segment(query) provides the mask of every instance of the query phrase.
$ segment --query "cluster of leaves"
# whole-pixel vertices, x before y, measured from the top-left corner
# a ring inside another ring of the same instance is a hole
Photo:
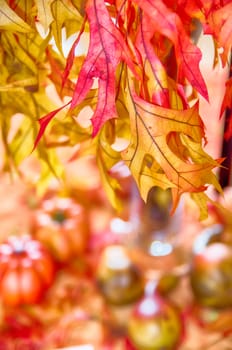
[[[2,137],[6,152],[6,167],[18,166],[33,147],[44,165],[43,177],[51,171],[60,177],[61,169],[55,151],[57,147],[80,145],[74,157],[89,154],[95,155],[104,186],[113,205],[119,207],[116,191],[119,185],[116,179],[110,176],[110,169],[121,160],[127,164],[139,188],[142,197],[145,201],[149,191],[154,185],[166,189],[171,188],[174,211],[183,192],[191,193],[201,210],[201,217],[205,217],[208,198],[205,191],[210,184],[220,191],[220,186],[212,170],[220,164],[220,160],[213,160],[204,150],[202,144],[206,141],[203,123],[199,115],[198,93],[208,100],[207,88],[199,68],[202,53],[193,41],[196,31],[202,27],[204,33],[212,35],[215,45],[215,64],[219,60],[226,66],[232,43],[232,4],[230,0],[171,0],[48,0],[0,0],[0,26],[1,56],[0,92]],[[17,113],[23,114],[23,118],[14,136],[9,133],[12,117]],[[47,87],[53,84],[60,99],[60,106],[55,106],[47,94]],[[231,97],[231,84],[228,83],[227,94],[222,108],[226,107]],[[73,43],[66,56],[64,43],[69,40]],[[82,53],[83,37],[89,44],[87,50]],[[83,115],[90,121],[87,125],[82,123]],[[219,55],[217,48],[223,49]]]

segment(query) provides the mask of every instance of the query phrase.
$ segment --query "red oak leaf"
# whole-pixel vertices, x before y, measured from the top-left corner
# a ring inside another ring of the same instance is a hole
[[[220,115],[221,117],[226,108],[232,108],[232,78],[230,78],[226,83],[226,88],[225,93],[221,107],[221,110]]]
[[[208,99],[208,94],[206,85],[199,69],[199,65],[202,55],[200,49],[193,44],[188,36],[178,15],[170,10],[161,0],[151,1],[153,0],[134,0],[150,18],[150,30],[154,32],[159,32],[163,35],[171,40],[174,45],[179,72],[178,72],[180,77],[185,77],[192,85],[204,98]]]
[[[75,56],[75,52],[77,45],[78,45],[81,38],[82,33],[83,33],[86,21],[86,19],[85,19],[77,37],[73,44],[71,49],[68,55],[66,65],[63,73],[62,80],[62,89],[63,89],[65,85],[69,75],[71,68],[72,68]]]
[[[226,89],[224,97],[221,108],[220,116],[222,117],[223,114],[227,108],[231,110],[232,112],[232,78],[230,78],[226,83]],[[226,127],[226,129],[224,135],[225,139],[228,140],[232,137],[232,113],[231,111],[229,118],[228,116],[228,121]]]
[[[98,79],[98,102],[94,113],[91,120],[93,127],[93,136],[96,135],[106,121],[116,117],[117,115],[115,104],[116,91],[115,78],[116,69],[119,63],[124,59],[133,70],[133,64],[129,56],[129,51],[125,43],[123,36],[113,23],[103,0],[88,0],[86,4],[86,13],[90,26],[90,43],[88,53],[81,69],[75,89],[71,105],[71,109],[75,108],[86,96],[93,84],[94,80]]]
[[[227,140],[228,141],[231,137],[232,139],[232,112],[231,112],[228,118],[227,130],[225,131],[224,136],[225,140]]]
[[[72,96],[72,94],[74,90],[74,84],[71,80],[67,80],[64,88],[63,83],[63,68],[60,62],[54,58],[51,54],[49,50],[46,50],[48,62],[49,62],[51,68],[51,72],[48,76],[56,87],[57,92],[60,96],[62,98],[65,96]]]
[[[169,107],[169,94],[167,82],[167,75],[165,70],[160,60],[156,54],[152,45],[151,40],[153,36],[153,32],[150,17],[145,13],[141,16],[141,20],[139,30],[137,34],[136,41],[136,46],[139,50],[142,57],[144,61],[144,66],[146,63],[146,61],[149,61],[152,69],[153,76],[151,79],[154,86],[153,91],[152,102],[156,104],[161,105],[165,107]],[[155,79],[155,85],[153,80],[153,79]]]
[[[44,133],[46,128],[47,127],[49,123],[57,113],[63,109],[71,103],[71,101],[68,102],[68,103],[57,109],[51,112],[39,119],[40,128],[35,141],[34,144],[33,150],[35,149]]]

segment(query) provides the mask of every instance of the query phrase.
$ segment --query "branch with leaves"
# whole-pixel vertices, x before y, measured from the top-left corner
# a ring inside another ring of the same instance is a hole
[[[197,28],[202,27],[203,34],[211,34],[215,47],[215,64],[220,61],[223,66],[227,64],[232,42],[232,4],[230,0],[218,1],[166,0],[50,0],[10,1],[0,0],[1,73],[0,79],[1,130],[5,151],[5,169],[16,168],[34,147],[34,151],[43,164],[44,176],[50,171],[60,177],[62,172],[55,151],[56,147],[80,145],[79,155],[90,153],[96,157],[106,191],[114,207],[120,206],[114,192],[118,187],[117,181],[109,175],[111,168],[122,159],[128,165],[144,200],[153,186],[171,190],[175,209],[183,193],[190,193],[200,208],[202,218],[206,217],[208,197],[205,191],[210,184],[222,191],[213,170],[220,165],[222,159],[214,160],[204,150],[205,135],[203,122],[199,114],[199,95],[208,100],[207,88],[199,68],[202,53],[192,39]],[[22,120],[13,138],[9,139],[11,120],[15,114],[22,114]],[[84,127],[77,116],[88,106],[91,111],[90,126]],[[46,93],[49,85],[54,86],[60,99],[60,106],[55,105]],[[228,80],[222,110],[231,106],[231,80]],[[115,146],[120,140],[124,140],[125,148],[119,152]],[[227,139],[232,136],[231,122],[226,134]],[[65,41],[71,43],[67,54],[65,54]],[[89,44],[83,54],[83,41]]]

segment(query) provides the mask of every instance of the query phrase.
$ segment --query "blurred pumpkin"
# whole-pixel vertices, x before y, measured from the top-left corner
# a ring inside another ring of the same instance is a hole
[[[112,245],[105,248],[102,253],[99,262],[96,275],[98,285],[103,295],[109,303],[116,305],[120,305],[129,304],[137,300],[143,293],[144,285],[143,281],[142,274],[134,263],[130,260],[129,256],[123,246],[117,245]]]
[[[23,304],[37,303],[39,301],[46,290],[52,283],[54,278],[54,264],[51,256],[44,246],[38,241],[34,240],[28,235],[20,236],[11,236],[4,242],[0,246],[0,295],[4,304],[12,306],[17,306]]]
[[[232,248],[225,244],[220,242],[214,242],[208,245],[207,245],[193,255],[191,266],[190,277],[191,286],[196,300],[201,304],[208,307],[214,307],[219,308],[232,306]]]
[[[89,227],[87,212],[85,208],[69,197],[62,197],[54,196],[43,201],[39,209],[35,211],[34,221],[32,230],[34,233],[36,238],[45,244],[50,250],[57,261],[61,263],[65,263],[79,255],[83,254],[86,248],[88,239]]]
[[[182,319],[174,306],[166,299],[156,293],[153,295],[145,295],[136,305],[128,321],[128,337],[130,342],[134,345],[137,350],[167,350],[176,349],[181,340],[183,329]]]

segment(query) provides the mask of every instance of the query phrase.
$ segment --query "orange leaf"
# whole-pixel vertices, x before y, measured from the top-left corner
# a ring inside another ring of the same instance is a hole
[[[198,113],[198,106],[197,104],[191,108],[184,110],[173,110],[161,107],[147,102],[140,98],[134,93],[130,92],[133,99],[133,103],[130,97],[128,99],[132,131],[131,143],[127,149],[121,155],[128,165],[140,189],[142,197],[146,200],[148,192],[152,186],[156,185],[153,178],[158,171],[159,182],[164,181],[162,188],[172,187],[173,203],[173,210],[175,209],[182,193],[187,192],[202,192],[207,188],[208,184],[212,184],[219,189],[220,187],[217,182],[215,175],[211,170],[219,164],[215,161],[202,150],[201,144],[204,133],[203,125]],[[179,148],[179,154],[169,146],[168,140],[170,133],[176,133],[179,137],[179,141],[183,144]],[[190,153],[186,147],[189,142]],[[186,159],[186,151],[188,155]]]
[[[218,46],[223,48],[223,52],[220,54],[222,61],[223,66],[225,66],[228,60],[229,53],[231,49],[232,45],[232,25],[231,27],[232,19],[232,4],[230,1],[228,4],[218,9],[214,9],[214,11],[211,11],[210,15],[208,17],[208,22],[211,29],[214,37],[216,40],[218,44]]]
[[[200,0],[196,1],[192,0],[178,0],[179,5],[178,9],[180,12],[181,18],[187,13],[190,19],[197,18],[203,24],[204,34],[211,34],[219,47],[223,48],[223,52],[220,54],[222,61],[223,66],[225,66],[227,62],[232,43],[232,29],[231,25],[232,19],[232,5],[231,0],[226,0],[222,1],[218,0]]]

